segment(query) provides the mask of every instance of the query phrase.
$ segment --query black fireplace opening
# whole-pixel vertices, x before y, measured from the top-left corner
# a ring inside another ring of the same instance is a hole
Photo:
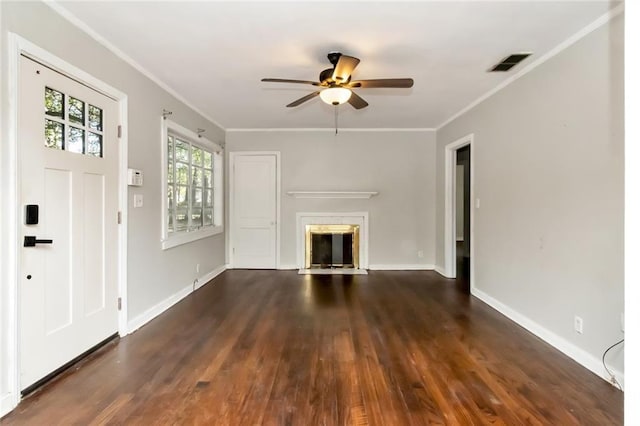
[[[320,268],[354,268],[353,251],[353,243],[354,233],[311,233],[311,267]]]

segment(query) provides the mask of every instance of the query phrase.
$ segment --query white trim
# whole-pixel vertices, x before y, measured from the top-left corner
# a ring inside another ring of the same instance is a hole
[[[274,155],[276,159],[276,254],[275,269],[280,269],[281,232],[281,155],[280,151],[235,151],[229,153],[229,174],[228,172],[229,204],[228,208],[229,214],[228,220],[229,222],[227,250],[230,268],[234,268],[234,259],[232,247],[233,245],[233,224],[234,214],[233,210],[234,200],[234,166],[235,158],[239,156]]]
[[[305,269],[305,261],[304,257],[305,245],[305,235],[304,226],[307,224],[323,224],[327,223],[336,224],[347,224],[360,225],[360,238],[359,269],[369,269],[369,216],[368,212],[298,212],[296,215],[296,253],[297,269]]]
[[[370,199],[371,197],[379,194],[379,192],[371,191],[288,191],[287,195],[297,198],[308,199]]]
[[[331,132],[335,132],[335,128],[229,128],[224,131],[233,133],[244,132]],[[438,130],[437,128],[340,128],[339,132],[396,132],[434,132]]]
[[[432,264],[373,264],[369,266],[368,270],[391,271],[402,271],[425,270],[434,270],[435,266]]]
[[[224,168],[224,148],[219,144],[200,136],[195,132],[171,120],[161,117],[161,219],[161,248],[165,250],[224,232],[224,181],[225,177]],[[167,160],[167,141],[169,133],[179,135],[192,144],[212,152],[212,161],[214,185],[213,190],[214,203],[213,216],[214,226],[204,228],[192,231],[177,232],[169,236],[167,228]]]
[[[196,290],[202,287],[222,273],[227,270],[227,265],[221,265],[221,266],[213,270],[199,278],[196,282],[195,289]]]
[[[152,320],[193,292],[194,284],[189,284],[181,289],[177,292],[153,306],[149,308],[141,314],[135,317],[129,322],[128,327],[129,333],[133,333]]]
[[[292,264],[285,264],[283,265],[279,265],[278,270],[297,270],[299,269],[296,265]]]
[[[435,267],[434,265],[434,271],[441,275],[441,276],[445,278],[450,278],[446,276],[444,268],[440,266],[436,265]]]
[[[120,336],[126,335],[128,328],[128,218],[128,99],[126,96],[119,102],[120,108],[120,114],[121,136],[119,139],[120,148],[119,169],[119,209],[121,221],[119,225],[118,258],[118,277],[119,281],[118,294],[121,302],[118,320],[118,329]]]
[[[1,417],[7,414],[15,408],[16,404],[14,401],[14,398],[12,394],[6,394],[1,397],[0,398],[0,417]]]
[[[456,278],[456,199],[455,195],[456,187],[455,183],[456,177],[456,150],[468,145],[471,147],[470,158],[470,200],[471,204],[470,213],[470,287],[473,288],[475,284],[474,261],[475,257],[474,252],[475,240],[474,236],[475,218],[475,196],[474,185],[475,165],[474,161],[475,155],[474,134],[469,134],[445,146],[444,155],[445,168],[444,211],[444,266],[442,275],[448,278]]]
[[[475,107],[509,85],[568,48],[624,11],[624,2],[620,4],[595,20],[562,42],[546,53],[530,63],[515,74],[505,80],[469,104],[437,126],[435,130],[439,130]]]
[[[126,169],[128,139],[127,124],[127,111],[128,99],[126,94],[14,33],[8,33],[7,43],[9,92],[8,97],[8,131],[9,139],[4,147],[12,160],[8,172],[9,202],[7,220],[12,224],[5,238],[9,241],[8,250],[2,260],[7,267],[7,283],[11,283],[8,292],[8,303],[13,311],[9,313],[10,323],[6,325],[7,333],[8,349],[7,368],[9,391],[9,396],[3,396],[3,405],[6,397],[10,397],[14,408],[20,400],[19,366],[19,305],[19,265],[18,254],[20,249],[17,235],[20,228],[19,176],[19,163],[18,124],[17,120],[19,96],[18,87],[20,55],[24,55],[62,74],[67,76],[116,101],[119,105],[119,123],[124,130],[119,140],[120,149],[119,160],[119,182],[118,209],[122,215],[122,221],[118,231],[118,293],[122,300],[123,309],[118,312],[118,332],[122,335],[126,334],[127,314],[127,222],[126,218],[127,204]]]
[[[199,279],[194,280],[194,282],[182,288],[172,295],[153,306],[131,320],[128,325],[129,334],[134,332],[164,312],[196,290],[207,284],[209,282],[214,278],[226,270],[226,265],[223,265],[204,275]],[[198,285],[199,281],[203,284]]]
[[[514,322],[521,326],[541,339],[554,347],[581,365],[594,373],[609,383],[609,376],[602,364],[601,360],[560,336],[547,329],[529,318],[490,296],[477,288],[471,288],[471,294]],[[624,389],[624,374],[615,369],[610,368],[623,389]]]
[[[45,1],[44,3],[61,16],[107,49],[116,56],[131,66],[171,95],[210,122],[224,130],[224,127],[206,113],[188,101],[176,91],[137,62],[94,30],[80,19],[69,11],[56,1]]]

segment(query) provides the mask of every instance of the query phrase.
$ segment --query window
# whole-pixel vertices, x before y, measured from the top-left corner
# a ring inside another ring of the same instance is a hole
[[[96,157],[103,157],[103,148],[102,144],[103,132],[102,124],[103,120],[103,113],[102,109],[49,87],[45,87],[44,96],[45,110],[44,141],[45,147]]]
[[[163,166],[164,170],[163,201],[163,230],[162,247],[165,249],[223,232],[222,148],[216,144],[169,120],[163,120]]]

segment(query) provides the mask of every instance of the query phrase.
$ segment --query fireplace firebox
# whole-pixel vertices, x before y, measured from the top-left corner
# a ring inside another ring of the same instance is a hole
[[[359,225],[327,224],[319,225],[305,225],[305,268],[310,269],[316,268],[327,269],[339,268],[348,269],[359,269]]]

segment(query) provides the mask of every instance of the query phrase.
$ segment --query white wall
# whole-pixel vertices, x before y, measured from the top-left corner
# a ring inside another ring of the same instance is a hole
[[[123,92],[128,95],[129,166],[145,172],[145,185],[129,192],[128,263],[128,312],[130,320],[191,283],[196,278],[224,264],[224,235],[215,236],[165,251],[160,248],[161,222],[160,116],[163,108],[173,111],[172,119],[189,129],[206,128],[206,137],[218,143],[224,141],[224,132],[171,95],[43,4],[32,2],[0,2],[2,29],[2,93],[7,94],[7,32],[13,32]],[[0,399],[7,393],[7,379],[6,358],[8,347],[5,335],[8,311],[6,292],[11,283],[6,280],[8,265],[3,264],[1,316],[3,335],[1,340]],[[8,158],[6,154],[7,127],[3,125],[0,157],[2,161],[2,210],[7,210],[6,190]],[[133,192],[144,194],[144,208],[132,209]],[[7,124],[8,110],[7,97],[2,97],[2,122]],[[3,215],[3,235],[12,224],[7,222]],[[14,243],[2,240],[3,251]],[[196,274],[195,263],[201,264],[201,274]]]
[[[624,136],[623,129],[623,17],[618,16],[438,131],[437,264],[443,266],[444,146],[469,133],[474,133],[475,194],[481,201],[481,208],[475,211],[475,288],[542,332],[586,363],[597,368],[603,351],[622,337],[620,315],[624,308],[623,269]],[[623,353],[618,349],[610,353],[608,360],[616,369],[623,370]],[[584,319],[584,334],[580,335],[573,331],[574,314]]]
[[[396,132],[392,131],[372,132],[341,131],[336,137],[332,131],[284,131],[238,132],[227,132],[227,153],[235,151],[280,151],[282,164],[281,235],[281,265],[291,267],[296,266],[296,212],[368,211],[370,223],[369,263],[371,267],[378,265],[420,265],[431,268],[435,260],[435,132]],[[379,195],[363,200],[326,200],[295,199],[285,194],[293,190],[379,191]],[[424,258],[418,258],[417,251],[424,251]]]

